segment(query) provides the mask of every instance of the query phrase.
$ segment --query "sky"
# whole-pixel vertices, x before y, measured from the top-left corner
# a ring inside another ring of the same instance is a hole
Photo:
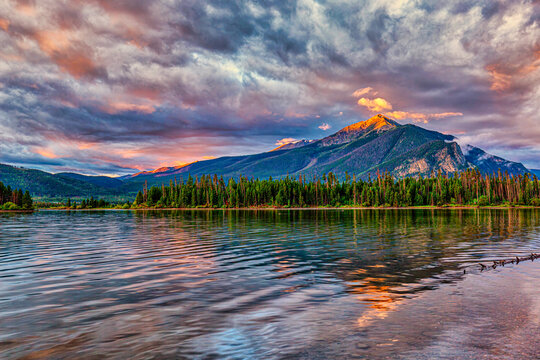
[[[540,1],[465,0],[461,1],[329,1],[300,0],[296,1],[108,0],[0,0],[0,162],[53,172],[74,171],[86,174],[120,175],[228,155],[241,155],[267,151],[288,141],[322,138],[345,126],[380,113],[404,123],[410,123],[457,136],[460,142],[473,144],[489,152],[522,163],[531,168],[540,168]]]

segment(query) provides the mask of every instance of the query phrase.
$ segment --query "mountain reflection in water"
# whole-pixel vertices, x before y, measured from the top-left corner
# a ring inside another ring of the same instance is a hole
[[[33,214],[0,214],[0,357],[8,359],[27,358],[224,358],[251,359],[292,358],[480,358],[538,358],[536,344],[540,343],[540,297],[538,260],[479,273],[475,264],[540,251],[540,213],[537,209],[483,210],[382,210],[140,211],[40,212]]]

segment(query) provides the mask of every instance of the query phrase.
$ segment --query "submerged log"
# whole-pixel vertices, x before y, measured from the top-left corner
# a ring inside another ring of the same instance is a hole
[[[528,256],[519,257],[517,256],[516,255],[515,259],[510,259],[494,260],[492,265],[490,267],[496,270],[497,266],[502,266],[504,267],[507,264],[518,264],[521,262],[526,261],[528,260],[533,261],[536,259],[540,258],[540,254],[536,253],[532,253]],[[480,269],[480,271],[483,271],[490,268],[482,263],[479,263]]]

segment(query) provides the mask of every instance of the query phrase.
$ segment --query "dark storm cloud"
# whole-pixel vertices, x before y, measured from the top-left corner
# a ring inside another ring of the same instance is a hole
[[[176,23],[171,24],[178,34],[182,36],[184,40],[191,43],[208,50],[223,52],[234,52],[241,46],[245,38],[253,33],[254,29],[253,25],[249,22],[243,21],[244,20],[238,13],[231,17],[226,16],[210,17],[202,8],[202,3],[197,3],[190,6],[183,6],[182,8],[185,18]]]
[[[266,49],[271,53],[277,55],[285,64],[289,64],[289,56],[296,56],[300,54],[305,54],[306,50],[306,41],[303,39],[297,39],[291,38],[283,29],[277,30],[279,31],[265,33],[263,36],[265,40]]]
[[[398,20],[390,17],[383,9],[379,9],[373,13],[373,17],[369,22],[366,33],[367,37],[370,41],[373,49],[378,53],[384,54],[392,45],[397,39],[396,29]]]
[[[533,154],[539,155],[540,39],[538,2],[526,1],[376,1],[348,2],[303,0],[295,1],[206,1],[184,0],[156,2],[141,0],[94,0],[63,3],[44,1],[8,1],[0,10],[0,141],[0,162],[31,164],[58,171],[71,168],[96,173],[120,173],[195,160],[206,156],[251,153],[270,149],[281,138],[316,138],[328,134],[318,127],[327,123],[333,130],[372,115],[367,107],[359,106],[352,94],[358,89],[373,89],[364,95],[366,104],[378,97],[384,99],[396,116],[406,119],[432,119],[427,128],[462,134],[461,138],[502,156],[525,161],[528,166],[540,167]]]

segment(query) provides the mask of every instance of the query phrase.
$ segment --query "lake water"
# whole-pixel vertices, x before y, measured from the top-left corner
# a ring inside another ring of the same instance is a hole
[[[32,214],[0,214],[0,358],[112,359],[259,359],[400,358],[413,359],[453,358],[540,359],[540,261],[528,261],[480,272],[477,263],[540,252],[540,210],[367,210],[163,211],[98,211],[78,212],[42,211]]]

